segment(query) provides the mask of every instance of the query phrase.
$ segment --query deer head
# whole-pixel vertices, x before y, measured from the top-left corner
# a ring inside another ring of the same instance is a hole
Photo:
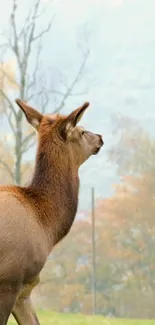
[[[89,104],[88,102],[85,103],[80,107],[76,109],[70,114],[67,116],[57,114],[53,115],[43,115],[33,108],[29,106],[24,102],[18,99],[17,98],[16,102],[23,111],[25,115],[27,120],[31,125],[37,132],[40,140],[41,146],[46,145],[49,151],[55,147],[55,151],[58,151],[67,155],[68,159],[72,159],[77,167],[80,167],[90,156],[98,153],[104,142],[101,135],[92,133],[77,125],[81,119]]]

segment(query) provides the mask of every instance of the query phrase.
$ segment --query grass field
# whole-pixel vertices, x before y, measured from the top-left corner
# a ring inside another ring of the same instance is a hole
[[[57,314],[47,311],[39,311],[38,314],[41,324],[42,325],[153,325],[155,324],[155,320],[134,320],[112,319],[104,318],[100,316],[93,316],[73,315],[61,314]],[[9,325],[14,325],[16,324],[11,317],[9,323]]]

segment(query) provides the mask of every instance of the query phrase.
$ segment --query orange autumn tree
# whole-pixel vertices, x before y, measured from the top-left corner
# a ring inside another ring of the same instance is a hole
[[[118,143],[110,150],[109,156],[112,162],[116,164],[118,168],[118,175],[122,175],[120,180],[120,184],[115,187],[115,194],[106,202],[100,202],[98,209],[103,212],[109,219],[112,236],[115,244],[111,245],[113,254],[120,268],[120,282],[125,285],[122,291],[121,306],[122,310],[126,310],[126,314],[136,316],[145,315],[147,310],[147,316],[154,317],[153,300],[155,293],[154,272],[155,266],[155,257],[153,253],[155,242],[155,171],[154,163],[155,159],[155,139],[142,129],[136,122],[126,118],[124,118],[117,123],[117,131],[119,131]],[[125,290],[127,296],[125,297]]]
[[[97,211],[98,216],[103,213],[109,222],[109,226],[107,228],[107,233],[109,233],[109,245],[110,247],[108,251],[109,257],[117,267],[118,276],[119,280],[117,284],[119,289],[117,295],[115,294],[119,300],[119,306],[116,299],[115,302],[115,307],[121,314],[121,309],[125,310],[121,316],[136,317],[140,316],[147,317],[155,317],[153,304],[155,292],[155,283],[154,279],[155,265],[155,257],[154,253],[155,239],[155,207],[154,194],[151,195],[152,178],[147,175],[135,178],[130,176],[123,179],[121,184],[116,187],[116,191],[114,196],[108,200],[104,201],[104,200],[99,203]]]

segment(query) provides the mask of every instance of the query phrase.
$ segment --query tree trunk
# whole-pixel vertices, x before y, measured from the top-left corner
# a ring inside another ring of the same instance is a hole
[[[22,156],[21,152],[22,142],[22,130],[21,125],[22,119],[21,112],[18,112],[18,115],[16,123],[16,128],[17,128],[15,140],[15,180],[16,184],[21,185],[21,174]]]
[[[15,180],[16,184],[21,185],[22,179],[22,122],[23,114],[21,110],[19,110],[17,114],[16,121],[16,127],[15,146]],[[23,100],[24,100],[25,86],[25,76],[24,78],[23,75],[21,76],[21,80],[20,99]],[[22,72],[20,73],[22,74]]]

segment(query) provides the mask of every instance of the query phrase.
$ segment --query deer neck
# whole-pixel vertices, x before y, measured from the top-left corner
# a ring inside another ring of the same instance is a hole
[[[38,150],[35,169],[34,175],[30,187],[31,191],[38,193],[38,199],[40,203],[41,201],[40,207],[38,204],[38,215],[41,221],[44,225],[51,236],[54,237],[54,245],[59,241],[67,234],[71,227],[75,217],[77,209],[78,201],[78,192],[79,186],[78,169],[74,165],[73,160],[66,155],[62,151],[60,155],[58,151],[53,152],[51,149],[50,153],[45,150]]]
[[[45,194],[50,196],[54,194],[56,189],[60,190],[60,186],[67,190],[71,186],[72,186],[75,180],[78,176],[78,169],[73,159],[72,155],[69,156],[67,150],[63,149],[54,150],[54,148],[50,147],[50,150],[47,151],[46,146],[45,148],[40,144],[37,154],[34,174],[31,183],[31,187],[39,190]]]

